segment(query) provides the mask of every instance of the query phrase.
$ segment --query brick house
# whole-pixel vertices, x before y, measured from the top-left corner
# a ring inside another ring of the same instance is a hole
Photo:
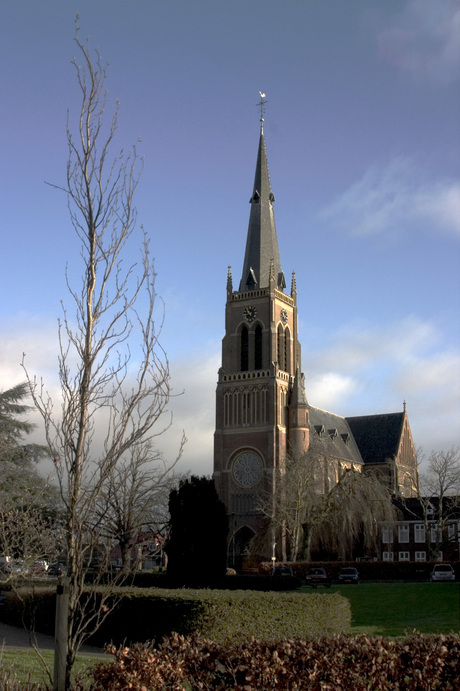
[[[384,561],[409,561],[413,562],[436,561],[446,561],[451,562],[460,560],[460,497],[445,497],[443,503],[443,512],[439,513],[439,501],[435,498],[426,500],[415,498],[410,498],[403,501],[395,499],[399,519],[392,524],[381,525],[380,557]]]

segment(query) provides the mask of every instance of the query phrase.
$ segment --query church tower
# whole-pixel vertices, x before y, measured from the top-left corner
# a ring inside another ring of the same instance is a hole
[[[241,555],[259,551],[257,556],[272,557],[271,548],[249,546],[251,539],[266,530],[263,514],[257,508],[273,494],[278,473],[283,467],[288,453],[304,453],[309,447],[309,428],[308,409],[301,366],[301,356],[298,331],[296,281],[293,273],[289,294],[281,264],[274,215],[274,196],[271,189],[263,128],[263,117],[261,117],[260,135],[242,274],[237,290],[234,290],[230,266],[227,277],[227,298],[225,312],[225,333],[222,345],[222,365],[219,370],[216,394],[216,426],[214,438],[214,479],[219,496],[226,506],[229,517],[230,530],[229,563],[239,562]],[[262,97],[261,106],[262,115],[264,102]],[[271,543],[269,536],[264,545]]]

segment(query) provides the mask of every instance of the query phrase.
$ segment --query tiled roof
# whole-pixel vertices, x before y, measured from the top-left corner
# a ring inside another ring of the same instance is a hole
[[[362,465],[363,461],[346,419],[338,415],[310,406],[309,409],[310,433],[310,442],[314,445],[316,441],[320,441],[325,454],[329,457],[334,458],[356,464]]]
[[[399,447],[404,417],[404,412],[397,413],[352,417],[346,418],[361,454],[363,460],[365,464],[382,463],[397,455]]]
[[[439,507],[439,497],[424,498],[423,503],[419,498],[413,497],[414,498],[396,499],[394,501],[395,505],[399,511],[400,516],[400,520],[424,520],[425,515],[423,505],[429,504],[430,508],[428,512],[427,519],[433,521],[437,520]],[[460,519],[460,508],[459,497],[455,496],[444,497],[443,504],[443,514],[451,521]]]

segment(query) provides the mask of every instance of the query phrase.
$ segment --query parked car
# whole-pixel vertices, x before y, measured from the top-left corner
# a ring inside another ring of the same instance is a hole
[[[317,567],[309,570],[306,575],[306,585],[315,588],[318,586],[331,587],[331,579],[328,577],[324,568]]]
[[[30,575],[37,576],[41,576],[46,574],[48,569],[48,563],[44,560],[36,560],[30,565],[29,570]]]
[[[453,568],[450,564],[436,564],[433,569],[430,575],[430,582],[455,581],[455,574]]]
[[[56,576],[65,575],[67,571],[67,567],[65,563],[63,562],[55,562],[57,563],[50,564],[47,570],[47,574],[50,576]]]
[[[13,563],[12,557],[8,556],[1,555],[0,558],[0,575],[7,575],[11,573],[12,561]]]
[[[292,567],[275,567],[273,570],[272,575],[275,576],[294,576],[294,573]]]
[[[350,567],[343,567],[340,572],[338,577],[339,583],[346,583],[359,584],[359,574],[356,568]]]

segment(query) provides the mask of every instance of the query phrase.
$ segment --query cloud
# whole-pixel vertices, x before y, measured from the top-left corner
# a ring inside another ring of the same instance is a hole
[[[170,361],[171,382],[173,390],[168,410],[172,415],[172,424],[157,440],[159,449],[168,463],[176,458],[183,430],[188,440],[178,467],[180,471],[189,471],[201,475],[212,474],[215,397],[215,390],[219,365],[220,347],[217,343],[206,343],[203,352],[186,354]],[[58,376],[57,341],[57,325],[55,321],[23,314],[9,320],[4,320],[0,326],[3,336],[0,349],[0,389],[6,389],[25,380],[25,372],[21,366],[22,354],[26,354],[25,360],[31,379],[36,375],[43,382],[55,403],[55,410],[59,411],[60,391]],[[37,411],[32,411],[29,418],[38,425],[33,435],[33,441],[44,442],[43,423]],[[95,442],[97,448],[102,447],[103,426],[96,430]],[[158,424],[158,431],[168,425],[169,419],[167,413]]]
[[[460,353],[444,343],[444,336],[432,322],[410,316],[392,323],[378,325],[355,323],[330,335],[320,350],[311,352],[303,351],[303,365],[306,372],[307,395],[309,402],[345,416],[395,412],[403,409],[403,401],[407,401],[407,408],[416,446],[422,446],[425,450],[449,448],[460,443]]]
[[[446,449],[460,442],[460,357],[458,350],[447,344],[446,336],[433,322],[411,315],[394,322],[381,324],[355,321],[323,337],[321,347],[314,350],[303,349],[303,366],[306,376],[306,389],[309,403],[345,416],[402,411],[405,399],[416,446],[422,446],[426,452],[436,449]],[[201,351],[186,352],[170,361],[173,391],[169,407],[174,416],[170,429],[158,438],[158,446],[167,461],[175,459],[183,430],[188,439],[178,470],[201,475],[211,475],[213,465],[213,438],[215,422],[215,394],[220,357],[220,344],[215,341],[203,344]],[[1,324],[3,337],[0,353],[0,378],[2,389],[24,380],[20,364],[22,352],[26,351],[31,372],[43,377],[52,394],[58,398],[56,343],[56,327],[54,323],[24,318]]]
[[[311,405],[334,412],[341,405],[358,389],[358,383],[352,376],[347,376],[340,372],[328,371],[329,372],[317,373],[306,382],[308,389],[307,396]]]
[[[403,158],[396,158],[383,167],[373,166],[356,182],[327,208],[320,213],[320,218],[332,222],[338,227],[355,235],[360,236],[399,232],[415,227],[427,230],[433,228],[438,232],[443,229],[445,233],[460,237],[460,181],[427,181],[424,172],[415,166],[410,160]]]
[[[396,17],[393,25],[385,29],[379,37],[379,51],[382,58],[400,69],[402,73],[406,74],[417,80],[424,80],[434,84],[446,85],[458,78],[460,71],[460,8],[457,0],[412,0],[402,4],[402,9]]]
[[[190,470],[193,474],[204,475],[211,475],[213,470],[213,438],[215,427],[215,393],[220,363],[220,346],[216,343],[211,342],[206,344],[202,351],[188,354],[171,361],[172,384],[175,390],[184,392],[172,399],[170,407],[173,413],[173,424],[171,430],[162,441],[162,446],[166,453],[173,453],[179,432],[183,430],[188,439],[180,465],[181,469],[185,471]]]

